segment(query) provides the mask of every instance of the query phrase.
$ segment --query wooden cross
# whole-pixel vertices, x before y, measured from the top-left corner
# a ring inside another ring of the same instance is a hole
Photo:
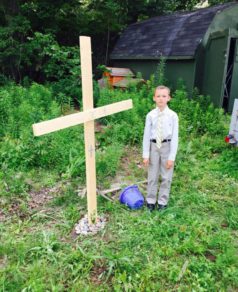
[[[82,82],[83,106],[83,112],[76,113],[46,121],[35,124],[33,124],[33,132],[35,136],[39,136],[73,126],[84,123],[85,156],[86,158],[86,177],[87,195],[88,217],[89,223],[91,224],[95,222],[97,218],[96,180],[95,148],[95,141],[94,120],[102,117],[126,110],[133,108],[132,100],[127,100],[115,103],[97,108],[93,108],[93,94],[92,71],[91,48],[91,42],[90,37],[80,36],[80,43],[81,70]]]

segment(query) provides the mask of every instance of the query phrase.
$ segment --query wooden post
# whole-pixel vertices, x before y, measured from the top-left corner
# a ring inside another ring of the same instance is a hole
[[[96,181],[96,174],[95,151],[94,120],[84,123],[84,130],[86,165],[86,176],[87,196],[88,214],[88,218],[90,223],[95,222],[97,216]],[[93,108],[93,93],[92,72],[91,43],[89,37],[85,37],[81,36],[80,39],[80,51],[81,67],[82,83],[83,105],[83,111],[89,110]]]

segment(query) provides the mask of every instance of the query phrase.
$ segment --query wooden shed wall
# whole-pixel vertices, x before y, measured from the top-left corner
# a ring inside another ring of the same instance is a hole
[[[177,83],[179,79],[183,79],[184,82],[188,90],[191,92],[193,88],[194,80],[194,59],[189,59],[187,60],[167,60],[165,67],[165,77],[168,81],[169,86],[171,86],[175,90]],[[148,80],[152,74],[156,72],[159,60],[113,60],[113,66],[126,67],[132,69],[135,73],[140,72],[143,78]]]

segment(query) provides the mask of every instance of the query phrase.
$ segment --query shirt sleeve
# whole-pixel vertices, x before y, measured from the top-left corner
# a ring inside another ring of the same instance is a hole
[[[178,125],[179,123],[177,114],[173,116],[173,122],[172,135],[171,140],[170,151],[169,155],[168,160],[175,161],[176,156],[178,147]]]
[[[147,113],[146,119],[144,131],[143,140],[143,157],[144,159],[148,159],[150,155],[150,139],[152,123],[151,117]]]

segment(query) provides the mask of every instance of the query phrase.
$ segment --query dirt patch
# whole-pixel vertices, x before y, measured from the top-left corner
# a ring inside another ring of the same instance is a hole
[[[125,154],[122,158],[120,167],[118,168],[120,169],[125,173],[128,175],[129,175],[132,173],[131,168],[133,168],[133,170],[138,169],[139,169],[143,170],[144,168],[142,160],[142,154],[140,150],[138,148],[134,147],[126,147],[125,150]]]
[[[100,260],[96,262],[91,271],[90,279],[93,284],[98,285],[102,284],[103,280],[104,276],[105,278],[105,273],[107,269],[107,268],[103,260]]]
[[[118,200],[121,190],[126,187],[131,185],[138,184],[141,191],[146,191],[146,183],[144,186],[144,183],[147,177],[147,171],[143,164],[141,156],[141,152],[135,147],[125,147],[125,153],[121,160],[116,176],[112,178],[108,178],[109,184],[108,186],[99,185],[99,194],[104,194],[108,197],[112,199],[113,201]]]
[[[226,223],[222,223],[221,226],[223,228],[228,228],[228,224]]]
[[[9,218],[13,216],[17,216],[21,219],[25,219],[31,215],[33,210],[39,211],[50,201],[56,196],[54,195],[60,191],[59,187],[55,187],[51,188],[42,188],[41,190],[37,191],[32,191],[28,193],[28,197],[24,199],[18,198],[12,198],[5,206],[4,210],[0,210],[0,222],[5,221]]]
[[[6,209],[5,211],[6,201],[7,200],[0,198],[0,207],[1,205],[0,212],[0,222],[4,222],[8,219]]]
[[[97,121],[95,121],[95,132],[104,133],[106,128],[108,127],[104,125]]]
[[[0,260],[0,269],[4,269],[7,265],[7,256],[3,256],[5,257],[1,257]]]
[[[208,251],[206,251],[205,254],[204,254],[207,259],[212,262],[215,262],[217,257],[210,252]]]
[[[37,192],[32,192],[28,195],[30,195],[30,200],[28,201],[28,205],[30,209],[35,209],[40,207],[47,203],[51,200],[52,200],[53,196],[52,195],[52,191],[49,189],[43,189]]]
[[[11,216],[18,215],[16,216],[23,220],[24,219],[29,216],[29,211],[26,209],[24,204],[23,201],[18,200],[14,200],[16,201],[10,203],[7,210],[7,218],[10,218]]]
[[[30,193],[29,192],[30,198],[28,202],[28,207],[31,209],[37,209],[41,207],[46,204],[54,198],[56,193],[57,194],[60,190],[60,187],[58,186],[51,188],[43,188],[39,191],[36,192],[32,191]]]
[[[6,221],[7,217],[6,216],[3,212],[4,211],[0,210],[0,222],[2,222]]]

